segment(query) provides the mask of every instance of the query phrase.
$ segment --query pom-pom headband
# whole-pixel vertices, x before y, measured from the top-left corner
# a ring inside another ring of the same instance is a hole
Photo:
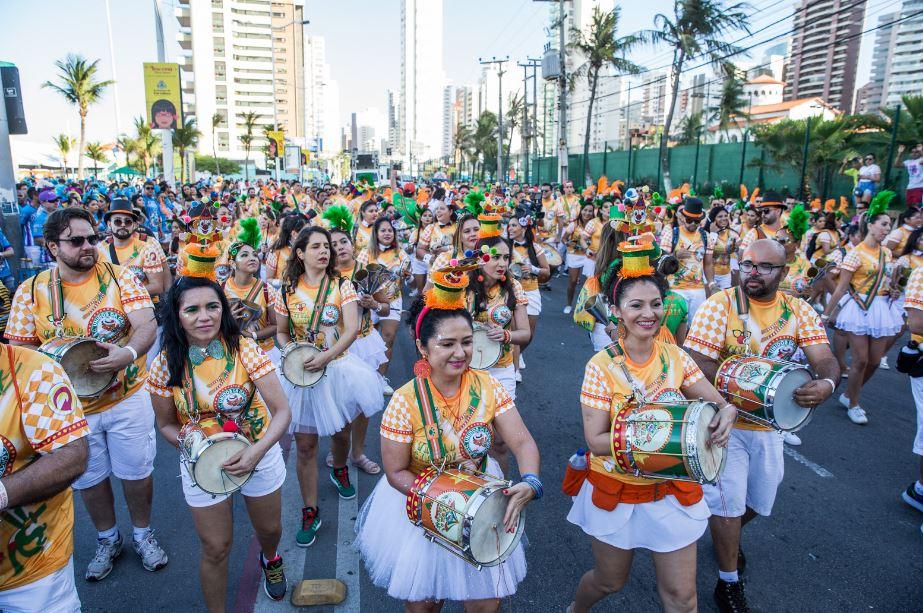
[[[477,266],[476,260],[472,263],[468,261],[461,265],[444,268],[431,273],[433,283],[433,287],[427,291],[424,297],[424,306],[417,318],[415,325],[415,338],[419,338],[421,325],[426,315],[432,309],[447,310],[457,310],[465,308],[465,291],[469,282],[467,271]]]

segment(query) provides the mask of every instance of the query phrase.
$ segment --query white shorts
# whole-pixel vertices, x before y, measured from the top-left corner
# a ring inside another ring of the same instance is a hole
[[[489,374],[499,381],[510,396],[515,402],[516,395],[515,367],[511,363],[509,366],[497,368],[497,367],[488,369]]]
[[[286,468],[279,444],[274,444],[259,462],[253,475],[239,491],[244,497],[255,498],[269,494],[277,490],[283,485],[286,475]],[[180,472],[184,497],[188,506],[198,508],[211,506],[222,502],[227,499],[230,495],[213,495],[202,490],[194,484],[183,461],[180,461]]]
[[[375,311],[372,311],[371,316],[372,323],[376,324],[382,321],[392,320],[395,321],[400,321],[402,309],[402,301],[399,296],[389,303],[390,307],[389,315],[383,317],[379,316]]]
[[[911,389],[916,407],[916,424],[917,428],[913,446],[913,453],[919,455],[923,456],[923,377],[910,378],[911,385]]]
[[[567,252],[565,260],[567,270],[574,269],[580,269],[582,270],[586,263],[586,259],[585,255],[568,253]]]
[[[106,411],[85,416],[91,432],[89,439],[89,455],[86,471],[72,484],[75,490],[89,489],[113,475],[122,480],[142,480],[151,474],[156,453],[155,420],[149,392],[141,388]]]
[[[784,473],[783,440],[780,433],[773,431],[757,431],[734,428],[728,442],[726,463],[717,485],[703,485],[705,498],[713,515],[724,517],[741,517],[748,506],[761,516],[769,516]]]
[[[541,289],[536,289],[524,292],[528,299],[527,312],[527,316],[539,316],[542,310],[542,306]]]
[[[582,270],[582,274],[589,278],[595,274],[595,260],[587,257],[583,266]]]
[[[593,345],[594,352],[598,352],[601,351],[613,343],[612,338],[606,333],[605,328],[602,324],[594,323],[593,331],[590,334],[591,341]]]
[[[702,305],[706,299],[706,292],[704,288],[696,289],[674,289],[674,291],[686,299],[688,311],[688,322],[692,322],[697,309]]]
[[[412,274],[417,275],[427,275],[429,270],[429,264],[427,261],[419,260],[414,256],[410,257],[411,265],[411,270]]]
[[[714,282],[722,289],[727,289],[731,287],[732,281],[732,275],[729,273],[725,275],[720,275],[716,274],[714,277]]]
[[[66,565],[60,569],[44,577],[26,585],[8,590],[0,590],[0,610],[4,613],[33,613],[37,611],[44,613],[70,613],[81,610],[81,603],[75,586],[74,575],[73,556]]]

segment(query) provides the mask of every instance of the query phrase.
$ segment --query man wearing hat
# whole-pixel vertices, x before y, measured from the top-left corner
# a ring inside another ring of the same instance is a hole
[[[136,276],[151,296],[156,296],[164,292],[171,282],[169,268],[165,266],[166,256],[157,240],[141,238],[137,233],[141,220],[140,212],[132,208],[128,200],[118,198],[113,200],[108,210],[104,215],[104,222],[111,232],[110,238],[101,244],[99,250],[101,260],[129,268]]]
[[[782,214],[785,209],[785,205],[781,195],[774,191],[768,191],[755,204],[761,215],[761,223],[747,232],[742,238],[739,248],[739,257],[743,254],[755,240],[769,238],[773,238],[782,227]]]
[[[689,320],[691,321],[696,311],[710,293],[718,289],[714,281],[713,253],[714,243],[701,225],[704,216],[703,203],[699,198],[691,196],[686,198],[680,207],[672,224],[665,227],[661,235],[660,245],[663,250],[675,256],[679,264],[678,271],[669,277],[671,287],[676,293],[684,297],[687,303]]]
[[[36,245],[43,246],[44,242],[43,230],[45,222],[50,214],[59,208],[60,197],[53,188],[42,191],[39,195],[39,201],[41,205],[35,213],[31,221],[31,232]]]

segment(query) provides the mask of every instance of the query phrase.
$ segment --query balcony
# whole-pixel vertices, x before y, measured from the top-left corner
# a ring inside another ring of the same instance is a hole
[[[174,15],[181,27],[187,27],[191,25],[191,10],[189,5],[178,4],[174,10]]]

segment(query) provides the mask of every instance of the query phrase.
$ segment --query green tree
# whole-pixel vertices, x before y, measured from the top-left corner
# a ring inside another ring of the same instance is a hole
[[[475,165],[479,163],[481,176],[483,180],[485,168],[496,168],[496,162],[498,153],[497,148],[497,138],[498,124],[497,115],[489,111],[483,111],[477,120],[474,131],[474,161]]]
[[[136,143],[135,152],[137,159],[137,168],[147,176],[152,162],[161,151],[161,142],[157,135],[144,118],[139,116],[134,119],[134,124],[137,135],[135,139]]]
[[[244,147],[245,153],[245,180],[249,180],[248,176],[250,155],[251,150],[254,140],[254,131],[260,116],[252,110],[238,115],[243,122],[244,132],[238,136],[239,139]]]
[[[505,177],[509,170],[513,133],[521,124],[522,115],[524,106],[524,101],[522,96],[515,93],[509,101],[509,106],[506,112],[504,125],[505,139],[507,143],[505,148],[504,155],[503,167]]]
[[[221,113],[214,112],[211,118],[213,156],[215,159],[215,175],[220,174],[216,149],[216,131],[224,119]]]
[[[125,134],[122,134],[117,138],[116,143],[117,147],[123,151],[125,155],[125,166],[131,166],[131,155],[137,151],[138,145],[137,140]]]
[[[216,175],[231,175],[240,173],[240,163],[224,158],[218,158],[211,156],[204,156],[196,155],[195,158],[196,167],[206,168],[207,167],[214,167]]]
[[[456,156],[459,161],[459,174],[463,170],[466,159],[469,158],[475,146],[474,139],[474,133],[469,126],[461,125],[456,129],[455,142],[455,146]]]
[[[709,120],[717,122],[718,128],[724,132],[726,141],[730,143],[729,129],[733,126],[738,126],[738,119],[749,119],[748,99],[744,97],[743,82],[739,70],[731,62],[725,62],[721,69],[724,74],[724,79],[718,103]]]
[[[185,155],[188,149],[196,149],[201,133],[196,126],[196,122],[194,118],[185,118],[183,124],[175,129],[173,133],[173,145],[177,150],[179,154],[181,170],[180,175],[180,181],[185,183]]]
[[[750,33],[747,21],[749,5],[744,2],[736,2],[726,6],[723,0],[675,0],[673,15],[657,14],[654,19],[655,28],[642,34],[654,44],[662,43],[672,49],[671,95],[664,127],[664,134],[670,134],[678,96],[680,92],[679,83],[686,62],[693,59],[704,59],[716,65],[727,56],[737,53],[741,50],[731,43],[725,42],[725,37],[740,30]],[[667,193],[672,189],[666,138],[661,140],[659,155],[663,180]]]
[[[97,79],[97,67],[99,60],[89,62],[81,56],[70,54],[63,60],[59,60],[54,63],[59,70],[58,83],[47,81],[41,86],[56,91],[77,108],[80,119],[80,126],[77,173],[79,179],[83,177],[83,156],[85,140],[86,123],[89,107],[99,101],[106,88],[115,82],[111,80],[101,81]]]
[[[106,153],[101,143],[97,142],[88,142],[86,145],[86,156],[94,162],[93,168],[94,172],[94,178],[98,177],[98,164],[107,162]]]
[[[700,136],[701,132],[704,128],[704,111],[700,111],[686,116],[681,121],[679,127],[679,134],[675,136],[678,145],[692,145],[696,143]]]
[[[619,37],[617,35],[621,7],[615,7],[612,11],[604,12],[597,6],[593,10],[592,16],[586,32],[577,28],[572,28],[571,39],[567,46],[583,59],[583,63],[572,73],[571,79],[586,77],[589,91],[583,154],[583,172],[587,186],[593,182],[589,168],[589,147],[594,108],[601,72],[605,69],[612,71],[615,75],[638,74],[643,69],[625,56],[644,41],[641,35],[635,34]]]
[[[69,154],[75,144],[75,138],[65,134],[60,134],[52,138],[55,144],[59,153],[62,167],[62,174],[66,176],[68,167],[67,160]]]

